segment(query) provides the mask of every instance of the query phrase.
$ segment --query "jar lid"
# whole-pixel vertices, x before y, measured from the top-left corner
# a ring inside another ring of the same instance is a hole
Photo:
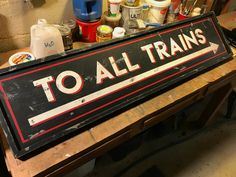
[[[115,27],[113,32],[117,34],[124,34],[125,33],[125,29],[122,27]]]
[[[39,24],[37,25],[44,25],[48,24],[46,19],[38,19],[37,23]]]
[[[113,28],[107,25],[101,25],[97,27],[97,32],[100,34],[109,34],[113,32]]]
[[[115,27],[113,31],[112,37],[113,39],[116,38],[121,38],[125,36],[125,34],[126,30],[122,27]]]
[[[109,3],[121,3],[123,1],[121,0],[109,0]]]
[[[117,13],[116,16],[109,16],[108,11],[105,11],[104,13],[104,17],[106,21],[112,22],[116,22],[120,20],[122,16],[121,17],[121,13]]]
[[[67,35],[69,35],[71,32],[71,28],[67,25],[54,25],[60,32],[62,36]]]
[[[143,3],[143,7],[142,5],[143,10],[148,10],[149,8],[149,4],[145,3]]]
[[[197,7],[193,9],[193,12],[200,13],[201,9],[202,8]]]
[[[28,52],[19,52],[14,54],[9,58],[9,59],[8,61],[11,66],[12,66],[23,63],[35,60],[35,57],[33,56],[34,55]]]
[[[74,29],[76,26],[76,21],[74,19],[70,19],[66,21],[62,24],[65,25],[67,25],[69,28]]]
[[[142,8],[142,5],[141,4],[137,6],[129,6],[123,3],[121,3],[121,7],[123,8],[134,9],[138,9]]]

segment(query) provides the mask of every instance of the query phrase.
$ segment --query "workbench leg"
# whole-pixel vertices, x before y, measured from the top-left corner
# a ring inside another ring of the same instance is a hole
[[[231,92],[232,91],[232,87],[231,84],[228,84],[220,88],[214,92],[213,93],[212,97],[206,107],[203,111],[198,121],[198,125],[199,127],[203,127],[211,123],[216,117],[217,116],[215,116],[217,112],[227,98]]]
[[[236,101],[236,92],[234,91],[232,91],[228,99],[227,112],[225,116],[227,119],[230,119],[232,116],[234,109]]]
[[[7,165],[6,167],[4,156],[1,148],[0,146],[0,176],[3,177],[10,177],[10,175],[7,169]]]

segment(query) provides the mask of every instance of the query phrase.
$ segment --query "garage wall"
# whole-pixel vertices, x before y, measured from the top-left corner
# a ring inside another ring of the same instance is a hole
[[[43,18],[47,19],[49,23],[59,23],[67,19],[73,18],[72,0],[0,0],[0,52],[2,52],[14,49],[21,48],[29,46],[30,42],[30,26],[36,23],[38,18]],[[106,7],[106,1],[104,1],[104,10]]]

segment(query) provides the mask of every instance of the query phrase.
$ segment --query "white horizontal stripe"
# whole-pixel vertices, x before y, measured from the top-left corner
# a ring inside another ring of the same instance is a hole
[[[138,82],[149,77],[157,74],[169,68],[179,65],[196,57],[209,52],[213,50],[211,46],[208,47],[201,50],[191,54],[185,56],[174,61],[168,63],[164,65],[160,66],[148,71],[141,74],[128,79],[113,85],[90,94],[70,102],[48,111],[35,116],[28,119],[30,126],[37,124],[53,117],[72,110],[97,98],[99,98],[123,88],[130,85]]]

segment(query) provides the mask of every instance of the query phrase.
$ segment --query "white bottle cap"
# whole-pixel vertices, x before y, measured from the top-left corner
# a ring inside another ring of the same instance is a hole
[[[191,14],[191,18],[192,17],[200,15],[201,9],[202,8],[197,7],[195,8],[194,8]]]
[[[113,31],[112,36],[113,39],[117,38],[121,38],[124,37],[126,30],[124,28],[120,27],[115,27]]]
[[[40,25],[42,25],[47,24],[47,20],[45,19],[38,19],[37,23]]]
[[[195,11],[193,12],[200,13],[201,9],[202,8],[197,7],[192,10]]]

